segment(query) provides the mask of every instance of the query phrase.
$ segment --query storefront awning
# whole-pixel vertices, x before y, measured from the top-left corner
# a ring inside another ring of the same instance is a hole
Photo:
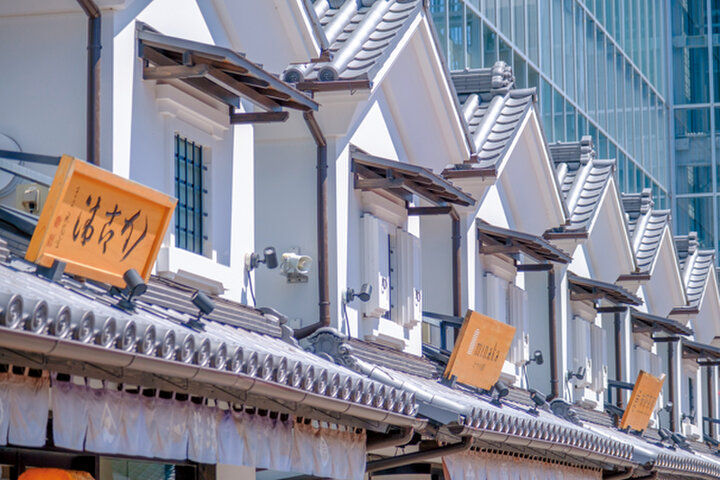
[[[147,80],[168,81],[177,80],[222,102],[236,108],[240,107],[240,97],[248,100],[266,112],[257,112],[231,115],[231,123],[242,123],[276,121],[284,121],[287,117],[287,112],[283,112],[283,107],[303,111],[318,110],[318,104],[309,97],[266,71],[259,65],[247,59],[243,54],[224,48],[160,34],[146,24],[137,23],[137,38],[139,43],[138,54],[146,63],[143,70],[143,77]]]
[[[690,340],[682,339],[682,354],[683,358],[692,359],[698,361],[698,363],[704,366],[713,366],[720,365],[720,348],[709,345],[696,342]]]
[[[668,318],[637,311],[633,309],[631,316],[633,323],[633,332],[663,332],[670,335],[693,335],[693,330],[674,320]]]
[[[541,262],[546,261],[565,264],[571,262],[571,257],[565,252],[549,243],[541,237],[496,226],[477,220],[477,231],[481,254],[514,254],[523,253]]]
[[[588,300],[593,301],[603,299],[607,300],[615,304],[624,304],[636,306],[643,304],[641,299],[624,288],[614,284],[579,276],[568,271],[568,285],[571,292],[571,300]]]
[[[359,190],[386,190],[397,195],[406,200],[411,196],[415,194],[436,206],[452,205],[469,206],[476,203],[474,198],[464,192],[442,177],[423,167],[370,155],[358,148],[351,145],[350,150],[352,161],[352,170],[355,175],[355,188]]]

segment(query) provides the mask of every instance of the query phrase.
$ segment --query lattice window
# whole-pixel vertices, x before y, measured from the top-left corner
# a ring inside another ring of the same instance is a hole
[[[203,164],[203,147],[187,139],[176,134],[175,139],[175,195],[178,201],[175,213],[175,243],[177,247],[202,255],[203,251],[203,241],[205,240],[203,220],[204,215],[203,203],[205,168]]]

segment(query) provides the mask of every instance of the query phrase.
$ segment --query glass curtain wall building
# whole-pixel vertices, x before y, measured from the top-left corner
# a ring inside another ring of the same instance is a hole
[[[592,135],[600,158],[615,158],[618,162],[618,180],[621,191],[634,192],[651,187],[657,208],[670,208],[671,179],[669,129],[672,107],[668,98],[668,11],[665,0],[431,0],[430,5],[436,29],[450,69],[454,71],[490,67],[498,59],[512,65],[518,87],[536,86],[544,131],[549,141],[575,141],[585,134]]]
[[[717,248],[720,237],[718,233],[718,215],[720,211],[720,172],[717,165],[720,142],[720,84],[718,75],[720,71],[720,0],[672,0],[670,25],[671,35],[670,44],[672,60],[670,68],[672,72],[673,133],[674,175],[676,209],[674,215],[678,234],[693,230],[697,231],[701,245],[707,248]]]

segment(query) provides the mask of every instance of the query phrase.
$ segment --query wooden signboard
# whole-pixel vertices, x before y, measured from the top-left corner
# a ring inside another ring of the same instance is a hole
[[[51,266],[54,260],[66,263],[65,271],[123,288],[125,283],[122,277],[124,272],[130,269],[136,269],[144,280],[148,280],[176,204],[175,199],[150,188],[125,179],[100,168],[68,156],[63,156],[57,170],[46,201],[26,254],[26,259],[43,266]]]
[[[664,383],[665,373],[659,378],[641,370],[635,382],[629,402],[621,421],[620,429],[630,428],[639,431],[644,431],[648,425]]]
[[[490,390],[498,380],[511,345],[516,328],[476,312],[468,310],[444,374],[446,378],[456,377],[458,382],[486,390]]]
[[[86,472],[67,470],[52,468],[32,468],[27,470],[19,476],[18,480],[93,480],[93,476]]]

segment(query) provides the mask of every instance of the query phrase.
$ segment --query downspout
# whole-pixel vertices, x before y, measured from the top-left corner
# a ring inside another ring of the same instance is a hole
[[[676,425],[675,414],[676,410],[675,391],[675,343],[671,341],[668,344],[668,375],[669,397],[669,402],[671,403],[670,418],[670,429],[672,432],[676,432]]]
[[[555,301],[556,297],[555,272],[553,267],[548,272],[548,312],[549,332],[551,383],[551,399],[560,398],[560,393],[558,371],[558,354],[557,329]]]
[[[88,18],[88,42],[87,49],[88,53],[87,62],[86,117],[86,161],[92,164],[99,165],[100,153],[100,96],[101,44],[101,11],[93,0],[76,0]]]
[[[303,117],[317,147],[316,172],[317,208],[316,212],[317,232],[317,252],[319,303],[319,320],[315,323],[295,330],[295,337],[301,339],[310,335],[320,328],[329,326],[331,321],[330,314],[329,288],[328,281],[328,226],[327,203],[327,173],[328,169],[327,156],[327,142],[312,112],[304,112]]]
[[[615,379],[622,382],[622,331],[621,312],[615,312],[614,317],[614,321],[615,337],[614,341],[615,345]],[[623,409],[623,397],[621,392],[617,389],[616,394],[616,404],[619,408]]]
[[[462,316],[461,310],[462,306],[461,277],[461,241],[462,237],[461,232],[460,218],[456,211],[451,209],[452,233],[452,283],[453,305],[453,315],[457,317]]]
[[[469,450],[473,442],[471,437],[467,436],[462,438],[461,442],[436,448],[420,451],[398,456],[367,462],[366,467],[366,473],[372,473],[374,472],[411,464],[434,458],[451,455]]]
[[[707,366],[706,369],[707,387],[706,385],[707,395],[707,418],[714,418],[713,385],[714,366]],[[715,430],[713,422],[708,422],[708,433],[711,438],[714,438],[714,430]]]
[[[384,438],[376,439],[367,438],[366,449],[368,452],[390,447],[400,447],[409,443],[413,438],[415,431],[413,427],[406,427],[401,429],[398,433],[386,436]]]

